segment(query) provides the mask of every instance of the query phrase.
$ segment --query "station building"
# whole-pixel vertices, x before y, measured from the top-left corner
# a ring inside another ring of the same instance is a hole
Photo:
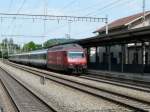
[[[119,41],[120,42],[114,41],[113,43],[103,43],[106,41],[101,41],[98,45],[94,44],[90,47],[86,46],[88,57],[88,65],[89,69],[107,70],[109,71],[126,72],[150,72],[150,44],[149,39],[145,41],[145,39],[143,42],[142,37],[140,37],[141,39],[133,39],[135,38],[135,36],[134,35],[130,35],[130,37],[127,42],[123,42]],[[143,13],[140,13],[126,17],[116,20],[109,24],[108,25],[109,30],[109,34],[114,35],[119,34],[117,33],[128,32],[126,35],[130,34],[130,31],[138,29],[143,27],[150,26],[150,11],[146,11],[148,12],[145,12],[145,20],[143,23]],[[100,38],[110,38],[106,36],[108,35],[105,35],[105,26],[93,32],[98,34],[96,35],[102,40],[104,40]],[[116,36],[111,36],[112,38],[110,39],[114,39],[115,40]],[[125,34],[121,35],[124,36],[125,36]],[[134,40],[135,41],[131,41],[129,40]]]

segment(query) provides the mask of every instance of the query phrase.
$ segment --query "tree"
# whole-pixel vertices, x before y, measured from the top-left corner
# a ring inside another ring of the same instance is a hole
[[[8,43],[8,39],[6,38],[2,40],[2,46],[6,48]]]
[[[0,50],[0,58],[2,58],[2,52]]]
[[[73,39],[69,39],[61,38],[59,39],[51,39],[45,42],[44,45],[45,48],[50,47],[50,46],[58,44],[67,42],[75,40]]]
[[[41,49],[42,47],[42,45],[38,44],[36,44],[32,41],[28,43],[23,46],[23,51],[27,51],[26,52],[34,50]]]
[[[36,49],[41,49],[42,47],[42,45],[40,44],[36,44]]]
[[[34,42],[32,41],[28,43],[23,46],[23,50],[26,51],[31,51],[36,49],[36,46]]]
[[[47,49],[47,47],[60,43],[55,39],[51,39],[49,40],[44,43],[44,47],[46,47]]]

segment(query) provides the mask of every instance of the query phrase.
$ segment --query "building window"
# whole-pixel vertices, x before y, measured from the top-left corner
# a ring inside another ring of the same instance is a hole
[[[90,48],[90,62],[91,62],[95,63],[96,61],[96,49],[97,48],[94,47]]]
[[[122,52],[119,52],[119,62],[121,65],[122,61]]]
[[[114,53],[112,51],[111,56],[111,63],[113,64],[117,64],[117,58],[114,57]]]
[[[137,52],[133,54],[133,59],[132,64],[138,64],[138,53]]]
[[[103,53],[103,63],[106,64],[107,64],[107,57],[106,53]]]

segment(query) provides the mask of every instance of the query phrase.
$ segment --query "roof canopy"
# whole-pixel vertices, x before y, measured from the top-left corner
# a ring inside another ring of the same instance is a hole
[[[99,35],[97,36],[84,39],[82,39],[70,42],[64,43],[62,44],[65,44],[75,43],[79,44],[84,47],[89,47],[100,46],[104,46],[118,44],[124,44],[138,42],[147,42],[149,41],[150,43],[150,26],[146,26],[148,27],[144,27],[130,30],[126,31],[122,31],[115,33],[111,33],[107,35],[106,34],[102,35]],[[58,44],[54,46],[61,45],[63,45],[61,44]]]
[[[150,43],[150,26],[147,27],[139,28],[126,31],[116,32],[118,33],[113,33],[106,35],[102,35],[96,36],[92,38],[83,39],[78,41],[77,43],[85,47],[96,46],[110,45],[117,44],[124,44],[138,42],[147,42],[149,41]]]

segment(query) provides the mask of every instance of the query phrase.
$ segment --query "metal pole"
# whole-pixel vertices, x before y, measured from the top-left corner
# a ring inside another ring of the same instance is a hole
[[[124,61],[125,57],[124,59],[125,55],[125,45],[121,45],[122,55],[121,59],[122,57],[121,64],[121,72],[124,72]]]
[[[143,55],[143,64],[145,64],[145,52],[146,54],[145,49],[145,43],[142,43]]]
[[[111,54],[110,50],[111,46],[107,46],[107,51],[108,55],[107,53],[108,57],[108,70],[111,71]]]
[[[72,21],[70,19],[68,22],[68,37],[70,40],[71,36],[71,25]]]
[[[89,64],[90,60],[90,49],[91,48],[87,47],[87,64]]]
[[[137,43],[135,43],[135,47],[136,57],[135,56],[136,60],[135,58],[135,64],[139,64],[138,55]]]
[[[44,36],[42,40],[45,40],[46,32],[46,23],[47,11],[47,0],[44,0],[44,29],[43,34]],[[42,47],[44,47],[44,43],[43,41]]]
[[[3,61],[3,49],[1,44],[1,55]]]
[[[143,28],[145,25],[145,0],[143,0]]]
[[[98,64],[99,63],[98,50],[98,46],[96,46],[96,63]]]
[[[107,54],[108,66],[108,71],[111,71],[111,61],[110,50],[110,46],[107,46],[106,49]],[[105,32],[107,36],[108,34],[108,18],[106,14],[105,25]]]
[[[145,62],[145,43],[143,41],[142,45],[141,49],[142,48],[141,52],[142,50],[142,65],[143,69],[142,72],[144,75]]]
[[[7,43],[7,52],[9,58],[9,43],[7,41],[6,45]]]
[[[106,36],[108,33],[108,16],[106,16],[105,23],[106,28],[105,26],[106,30],[105,28],[106,31]]]

